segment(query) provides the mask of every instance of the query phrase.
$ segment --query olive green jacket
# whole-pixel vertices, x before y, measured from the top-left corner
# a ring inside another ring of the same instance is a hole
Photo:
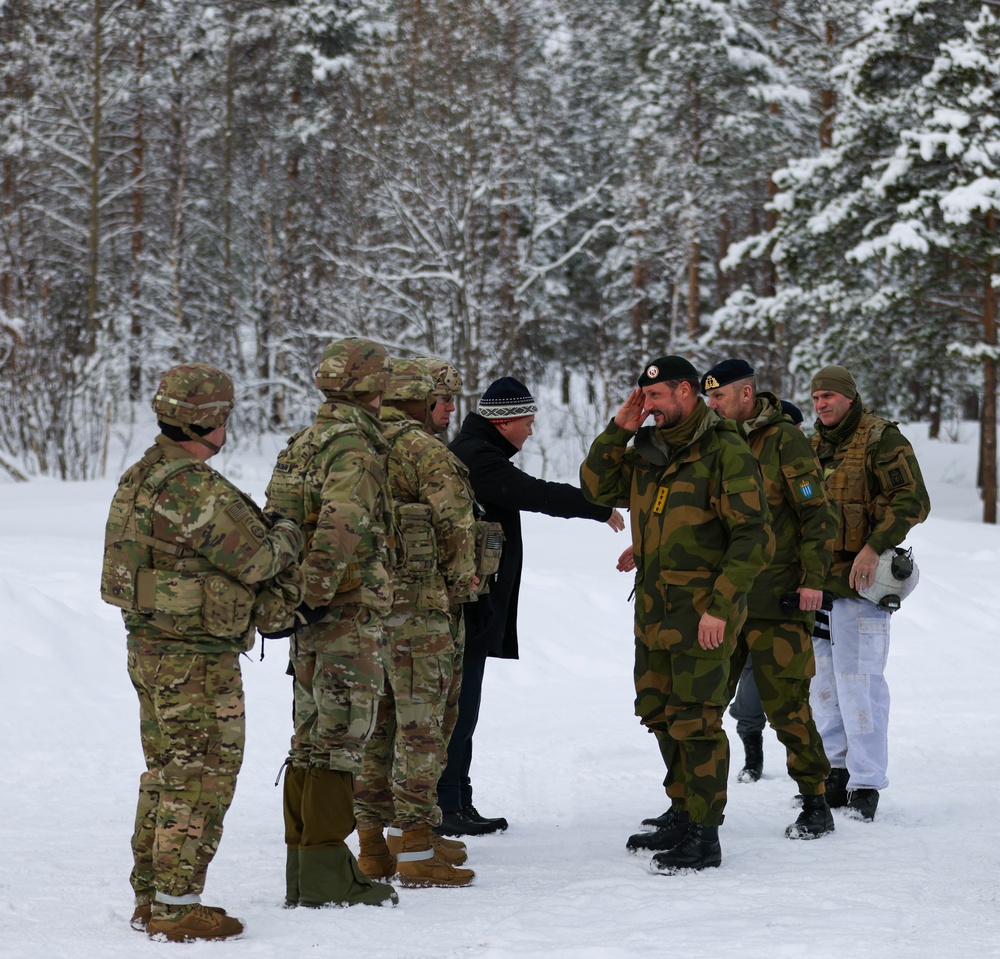
[[[839,512],[827,490],[820,465],[809,441],[781,410],[776,396],[761,391],[755,415],[738,425],[759,464],[775,542],[775,553],[770,565],[754,581],[749,594],[750,617],[757,618],[806,620],[810,626],[815,614],[799,611],[783,611],[779,605],[780,595],[793,593],[800,587],[819,590],[824,588],[831,561],[831,550],[840,522]]]
[[[672,451],[653,427],[641,427],[630,447],[631,434],[612,422],[593,443],[581,470],[581,485],[586,496],[597,504],[630,509],[636,586],[635,635],[649,648],[674,648],[704,656],[696,642],[700,618],[705,612],[726,622],[725,648],[731,650],[747,613],[747,595],[755,579],[770,562],[775,546],[768,524],[769,514],[756,461],[733,423],[708,410],[701,430],[687,446]]]
[[[856,429],[834,446],[820,430],[811,439],[822,466],[829,491],[841,514],[841,523],[833,548],[833,558],[826,586],[840,597],[856,597],[857,593],[849,585],[850,572],[857,553],[867,544],[878,554],[903,543],[911,528],[927,519],[930,509],[930,501],[914,451],[895,424],[864,409]]]

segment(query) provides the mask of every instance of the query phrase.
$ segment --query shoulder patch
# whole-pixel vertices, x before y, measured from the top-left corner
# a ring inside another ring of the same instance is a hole
[[[810,499],[814,493],[813,483],[808,479],[803,479],[799,485],[799,490],[803,499]]]
[[[250,537],[260,542],[266,537],[266,531],[259,519],[245,501],[238,500],[226,508],[225,512],[235,524],[245,531]]]

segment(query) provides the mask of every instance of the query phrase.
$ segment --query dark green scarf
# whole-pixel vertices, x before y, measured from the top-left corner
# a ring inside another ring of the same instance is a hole
[[[817,421],[817,430],[820,436],[817,453],[821,460],[829,458],[840,448],[849,441],[858,427],[864,411],[863,405],[860,395],[856,395],[846,415],[837,425],[828,427]]]
[[[702,430],[710,408],[704,403],[699,401],[690,415],[680,423],[673,427],[656,431],[661,439],[674,451],[680,450],[691,444]]]

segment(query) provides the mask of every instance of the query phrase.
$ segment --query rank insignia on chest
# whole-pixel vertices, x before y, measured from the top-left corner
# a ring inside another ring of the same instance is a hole
[[[813,493],[813,487],[810,480],[803,480],[800,484],[800,490],[803,498],[808,499],[812,497]]]
[[[668,494],[668,490],[666,486],[661,486],[657,492],[653,507],[653,512],[657,514],[661,514],[665,507]]]

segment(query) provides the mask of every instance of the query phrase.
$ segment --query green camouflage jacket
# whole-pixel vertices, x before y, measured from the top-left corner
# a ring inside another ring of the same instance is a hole
[[[754,581],[749,594],[749,616],[787,620],[796,619],[811,623],[815,614],[799,611],[787,612],[779,608],[780,595],[793,593],[799,588],[824,589],[831,560],[831,550],[839,525],[839,511],[827,491],[821,468],[809,441],[783,413],[776,396],[760,391],[755,415],[738,425],[761,469],[764,491],[771,517],[771,529],[775,539],[775,552],[770,564]]]
[[[467,600],[472,589],[476,566],[473,503],[468,486],[457,468],[455,458],[441,441],[434,437],[417,421],[395,406],[385,405],[380,414],[385,427],[385,439],[389,445],[388,466],[389,483],[394,502],[397,536],[397,560],[394,603],[447,612],[452,604]]]
[[[269,529],[258,507],[227,479],[172,440],[159,435],[154,446],[122,477],[120,489],[133,482],[138,471],[146,472],[149,461],[188,460],[187,466],[175,473],[156,491],[150,516],[135,515],[137,523],[165,548],[150,548],[153,569],[178,572],[171,587],[171,577],[162,577],[156,599],[166,598],[181,608],[191,599],[189,614],[156,612],[145,614],[123,611],[130,649],[141,653],[214,652],[251,649],[254,641],[252,606],[258,590],[297,561],[303,539],[292,522],[279,522]],[[236,634],[225,638],[204,629],[202,588],[193,589],[192,582],[214,573],[224,574],[211,582],[220,588],[219,603],[246,607],[236,616],[250,622]],[[172,588],[176,596],[164,597]],[[172,545],[176,552],[165,550]]]
[[[773,555],[774,543],[756,461],[732,422],[707,409],[702,429],[686,447],[668,452],[654,427],[639,428],[632,446],[627,445],[633,436],[612,422],[594,442],[581,469],[581,484],[587,498],[602,505],[629,508],[636,570],[636,636],[650,648],[678,647],[698,655],[697,633],[700,618],[705,612],[726,621],[725,647],[730,652],[747,613],[746,593]]]
[[[830,430],[817,423],[818,432],[812,437],[812,443],[822,466],[830,495],[839,507],[841,519],[826,587],[841,597],[857,597],[849,584],[850,571],[857,554],[866,543],[878,554],[902,543],[912,527],[924,521],[930,512],[930,500],[912,447],[893,423],[863,409],[855,430],[843,430],[844,422]],[[860,396],[854,402],[861,407]]]
[[[359,404],[337,400],[323,402],[313,425],[295,434],[279,457],[276,472],[267,488],[267,510],[286,508],[275,500],[274,492],[281,468],[300,469],[302,527],[307,538],[301,566],[305,581],[304,602],[314,609],[357,602],[385,615],[392,607],[391,557],[392,517],[386,470],[387,449],[380,421]]]

